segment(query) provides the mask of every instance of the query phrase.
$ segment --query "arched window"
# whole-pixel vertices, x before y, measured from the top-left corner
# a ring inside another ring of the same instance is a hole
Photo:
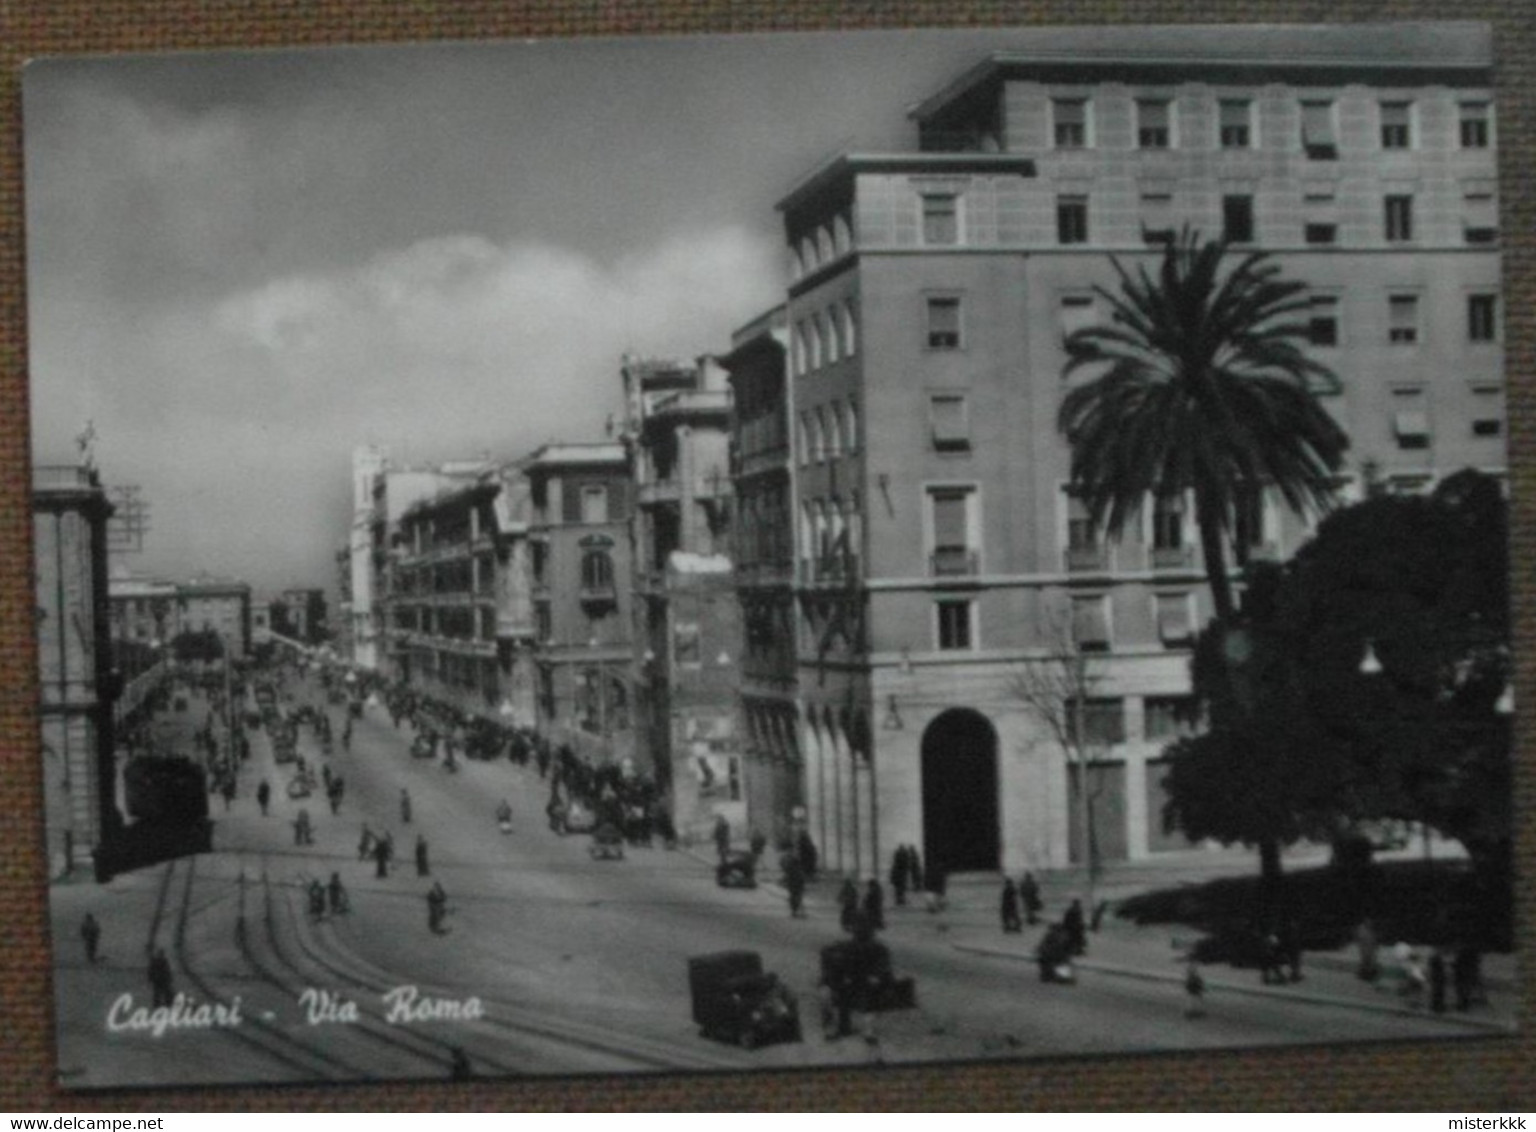
[[[834,403],[830,409],[829,448],[829,456],[840,456],[845,449],[844,417],[841,403]]]
[[[846,441],[847,451],[850,453],[857,452],[859,443],[858,416],[857,401],[850,400],[847,407],[847,422]]]
[[[858,343],[858,320],[854,303],[851,299],[845,302],[843,309],[844,333],[844,343],[846,356],[852,357],[857,353]]]
[[[851,250],[852,242],[850,226],[846,217],[840,214],[835,219],[833,225],[833,239],[835,252],[839,255],[843,254]]]
[[[823,226],[817,231],[818,249],[820,262],[825,263],[830,262],[834,257],[834,240],[829,227]]]
[[[819,461],[827,458],[830,452],[832,441],[827,417],[823,407],[817,407],[813,413],[815,440],[815,459]]]
[[[811,342],[811,368],[818,369],[826,362],[826,327],[822,314],[812,315],[811,324],[812,335]]]
[[[828,363],[836,363],[843,355],[843,326],[836,306],[828,309],[826,321],[828,328],[827,359]]]
[[[614,571],[611,556],[605,551],[590,551],[583,555],[581,567],[582,590],[593,592],[612,592],[614,584]]]

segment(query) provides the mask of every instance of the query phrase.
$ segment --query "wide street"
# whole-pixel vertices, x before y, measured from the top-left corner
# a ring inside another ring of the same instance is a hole
[[[825,1040],[815,1014],[819,948],[840,938],[829,879],[812,888],[807,919],[791,919],[779,888],[720,890],[703,851],[630,848],[622,861],[594,861],[587,836],[561,837],[548,828],[543,812],[548,790],[534,767],[460,759],[458,772],[409,754],[411,728],[394,729],[383,707],[371,706],[356,724],[349,752],[341,748],[342,709],[330,707],[337,741],[328,765],[347,783],[339,814],[332,816],[321,794],[293,801],[284,789],[294,767],[275,764],[265,731],[256,730],[232,809],[213,797],[214,852],[121,876],[103,887],[82,879],[55,885],[53,902],[61,1075],[66,1085],[443,1077],[458,1046],[477,1075],[732,1069],[989,1057],[1021,1057],[1475,1033],[1452,1021],[1318,998],[1324,972],[1295,993],[1210,995],[1206,1018],[1188,1019],[1177,979],[1128,977],[1086,969],[1075,987],[1041,985],[1027,957],[1039,929],[1005,939],[997,928],[994,884],[959,882],[946,913],[888,906],[886,933],[898,973],[916,977],[918,1009],[878,1015],[873,1035]],[[701,1036],[691,1019],[686,960],[691,955],[734,948],[756,949],[800,998],[805,1040],[746,1051]],[[202,1002],[240,1002],[241,1025],[215,1029],[108,1032],[109,1011],[124,992],[148,1006],[147,945],[166,948],[179,990]],[[306,885],[336,873],[349,893],[350,910],[316,919],[307,912]],[[438,1000],[459,1017],[385,1021],[395,987]],[[357,853],[363,824],[394,837],[397,858],[387,879]],[[189,711],[161,717],[160,734],[169,743],[207,717],[207,702],[194,695]],[[87,910],[103,925],[102,958],[92,967],[81,953],[78,925]],[[445,932],[428,928],[426,893],[434,880],[449,894]],[[314,846],[295,846],[293,821],[302,806],[315,822]],[[498,833],[494,811],[504,797],[515,811],[514,833]],[[300,753],[314,765],[323,762],[311,728],[300,728]],[[419,878],[413,857],[418,834],[427,840],[431,876]],[[299,702],[324,703],[315,682],[289,680]],[[262,817],[253,795],[263,778],[272,785],[271,813]],[[412,821],[401,821],[401,789],[410,791]]]

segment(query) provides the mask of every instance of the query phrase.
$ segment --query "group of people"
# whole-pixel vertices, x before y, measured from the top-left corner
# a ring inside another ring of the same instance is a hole
[[[1481,971],[1481,952],[1475,944],[1464,941],[1453,946],[1432,946],[1426,949],[1416,948],[1405,942],[1397,942],[1391,949],[1392,962],[1397,972],[1397,992],[1406,999],[1427,1005],[1434,1013],[1444,1013],[1454,1001],[1454,1008],[1461,1013],[1486,1000]],[[1363,980],[1376,984],[1382,977],[1384,970],[1374,923],[1367,917],[1356,927],[1355,940],[1358,957],[1357,976]]]
[[[1027,871],[1016,885],[1012,878],[1005,878],[1000,901],[1000,916],[1002,929],[1005,934],[1020,933],[1026,921],[1031,926],[1038,924],[1044,905],[1039,884],[1032,872]]]

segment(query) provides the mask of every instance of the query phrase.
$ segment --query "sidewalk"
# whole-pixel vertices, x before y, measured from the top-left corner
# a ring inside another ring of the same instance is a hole
[[[1303,953],[1301,982],[1264,985],[1258,970],[1203,963],[1207,999],[1226,994],[1260,996],[1303,1004],[1429,1019],[1496,1033],[1514,1032],[1519,995],[1513,955],[1492,953],[1483,956],[1483,978],[1489,1001],[1466,1012],[1431,1013],[1426,994],[1412,1000],[1398,994],[1398,977],[1384,946],[1382,975],[1374,984],[1357,978],[1354,950]],[[1111,903],[1098,931],[1089,933],[1088,954],[1076,963],[1079,974],[1139,979],[1183,986],[1188,949],[1201,937],[1198,930],[1175,924],[1141,926],[1115,916],[1115,903],[1151,889],[1252,871],[1250,859],[1233,855],[1214,860],[1207,853],[1173,866],[1166,864],[1139,864],[1110,871],[1097,886],[1098,895]],[[892,908],[892,894],[887,890],[887,937],[897,943],[920,926],[925,932],[938,928],[955,950],[1033,965],[1036,947],[1048,923],[1078,895],[1078,878],[1073,871],[1037,875],[1047,908],[1040,924],[1017,934],[1003,934],[999,920],[1000,878],[974,874],[950,879],[944,912],[932,914],[922,911],[922,898],[910,898],[906,909]],[[806,906],[817,915],[836,919],[840,877],[825,875],[807,888]],[[759,884],[782,900],[788,900],[775,875],[764,875]]]

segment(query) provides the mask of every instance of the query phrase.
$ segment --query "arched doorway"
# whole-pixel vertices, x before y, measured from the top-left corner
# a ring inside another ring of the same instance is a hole
[[[925,863],[941,866],[946,872],[969,871],[996,871],[1000,866],[997,736],[990,722],[979,711],[957,708],[945,711],[931,722],[924,733],[921,748],[921,769]]]

